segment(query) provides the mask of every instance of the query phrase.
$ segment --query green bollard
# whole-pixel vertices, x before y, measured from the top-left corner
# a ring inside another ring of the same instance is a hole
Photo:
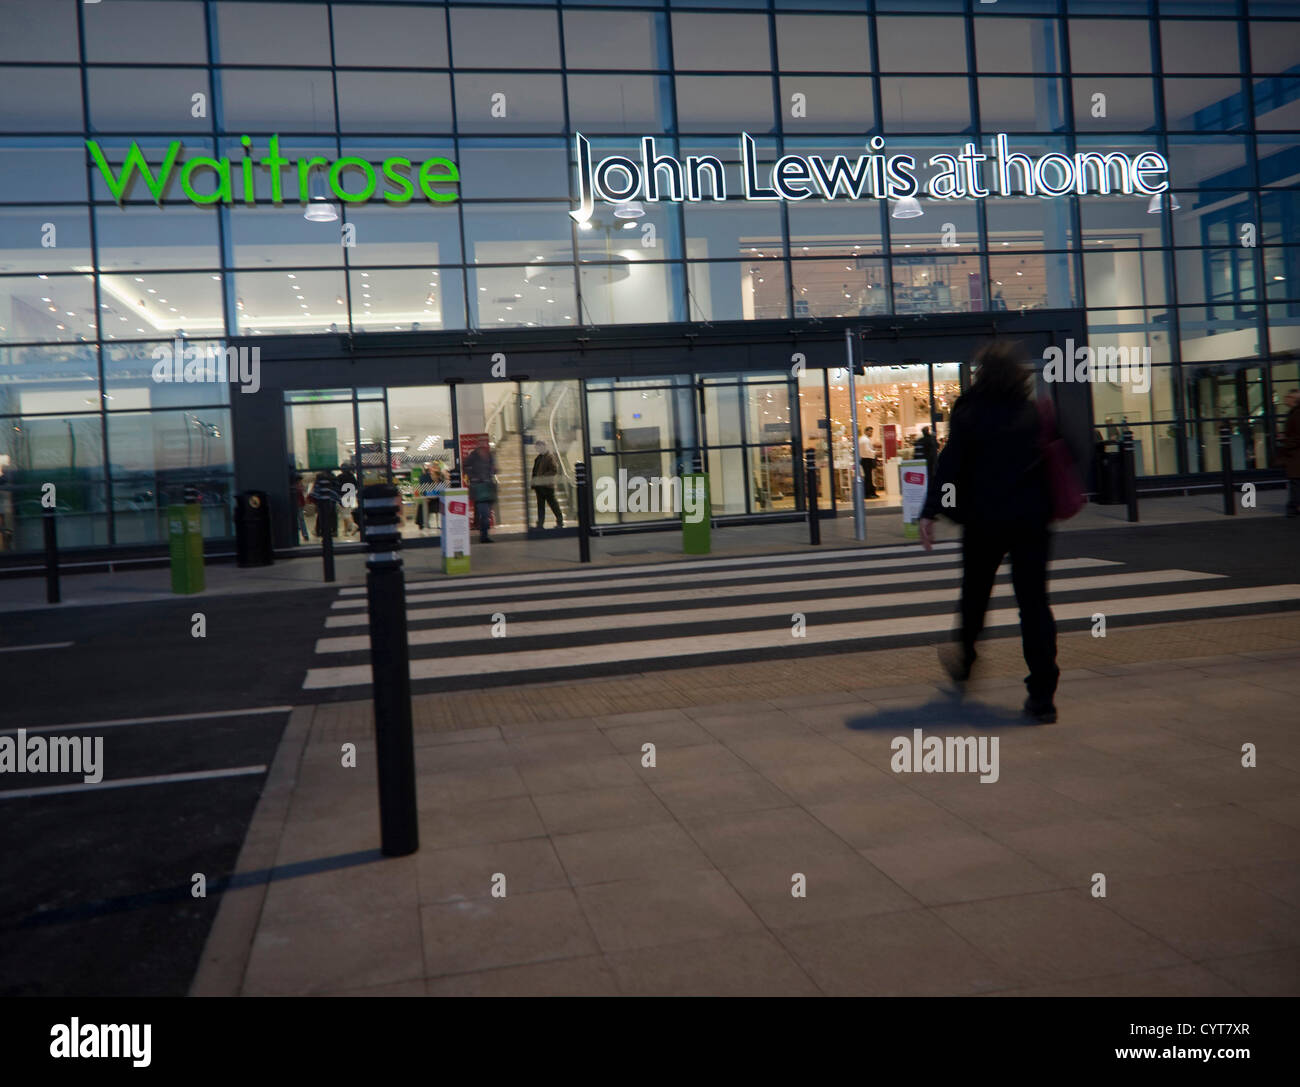
[[[709,554],[711,550],[711,506],[707,473],[693,472],[682,475],[682,512],[683,552],[687,554]]]
[[[205,577],[201,523],[201,506],[196,503],[169,505],[167,511],[171,568],[172,592],[179,594],[191,594],[203,591],[205,587]]]

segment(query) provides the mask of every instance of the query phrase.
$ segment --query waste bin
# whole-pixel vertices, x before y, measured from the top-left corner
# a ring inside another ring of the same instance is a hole
[[[1096,444],[1096,476],[1097,496],[1096,501],[1100,504],[1122,504],[1126,501],[1122,453],[1120,443],[1116,441],[1103,441]]]
[[[238,495],[235,522],[237,566],[242,567],[254,567],[270,565],[273,561],[273,554],[269,504],[266,492],[246,491]]]
[[[203,544],[201,529],[201,506],[196,503],[168,505],[167,511],[172,590],[179,594],[190,594],[203,591],[205,587]]]

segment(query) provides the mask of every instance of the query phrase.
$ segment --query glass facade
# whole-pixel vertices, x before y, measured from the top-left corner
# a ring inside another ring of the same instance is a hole
[[[38,548],[42,484],[55,482],[65,546],[162,542],[162,507],[197,486],[211,536],[228,535],[236,465],[228,383],[157,379],[158,357],[187,343],[220,355],[231,338],[391,334],[742,322],[778,329],[793,321],[1050,309],[1081,310],[1093,347],[1149,348],[1153,379],[1143,392],[1101,381],[1091,389],[1095,425],[1104,435],[1127,423],[1138,431],[1143,473],[1164,476],[1215,470],[1220,423],[1231,425],[1240,468],[1268,467],[1282,396],[1295,384],[1300,332],[1300,40],[1292,0],[674,0],[481,3],[6,0],[0,76],[0,550]],[[793,420],[820,386],[819,419],[841,415],[829,376],[709,375],[703,399],[663,378],[654,435],[624,417],[648,391],[598,383],[575,362],[564,446],[581,427],[592,461],[670,460],[702,443],[718,458],[715,509],[747,514],[795,509]],[[1011,150],[1031,155],[1157,151],[1169,160],[1170,194],[919,200],[911,218],[891,200],[743,201],[738,133],[751,134],[764,173],[784,154],[860,155],[872,136],[918,161],[1006,132]],[[576,132],[590,139],[593,157],[638,156],[645,135],[661,155],[713,157],[726,181],[728,200],[644,202],[632,218],[599,201],[589,222],[577,225]],[[218,171],[193,170],[194,199],[175,183],[156,196],[141,177],[117,198],[86,146],[93,140],[115,173],[136,145],[153,165],[180,139],[184,157],[229,158],[234,198],[221,203]],[[377,183],[366,165],[394,158],[456,163],[445,201],[357,199]],[[242,169],[245,157],[266,155],[272,136],[286,160],[324,159],[339,196],[325,190],[325,168],[285,178],[309,205],[329,203],[335,218],[310,220],[297,200],[274,201],[268,172]],[[450,403],[412,387],[421,435],[448,432]],[[286,455],[294,462],[316,410],[290,402]],[[363,398],[348,390],[351,455],[362,463]],[[366,378],[392,410],[391,383],[378,360]],[[404,454],[383,446],[375,460],[390,467]],[[513,407],[521,444],[531,423]],[[515,395],[551,398],[511,383]]]

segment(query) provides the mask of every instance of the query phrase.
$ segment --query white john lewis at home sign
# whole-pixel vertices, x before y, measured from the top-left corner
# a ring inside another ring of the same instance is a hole
[[[1150,149],[1131,156],[1118,151],[1066,154],[1051,152],[1036,157],[1009,149],[1007,134],[996,134],[988,154],[981,153],[971,141],[957,154],[934,154],[926,164],[937,171],[924,183],[924,195],[937,200],[998,196],[1059,196],[1091,193],[1154,196],[1169,189],[1169,181],[1156,179],[1170,170],[1165,157]],[[740,134],[743,198],[750,201],[798,201],[811,198],[894,199],[916,196],[922,189],[914,155],[884,154],[885,140],[877,135],[867,142],[868,153],[857,157],[786,154],[764,171],[760,168],[755,140],[747,134]],[[724,200],[728,198],[723,162],[712,155],[687,156],[682,162],[670,155],[658,155],[653,137],[642,137],[640,160],[614,154],[593,164],[590,143],[582,134],[575,134],[580,204],[570,215],[580,223],[590,219],[597,199],[618,205],[633,201],[699,202],[705,199]]]

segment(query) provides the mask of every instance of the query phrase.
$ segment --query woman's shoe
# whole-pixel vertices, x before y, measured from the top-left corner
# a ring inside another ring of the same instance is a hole
[[[1024,715],[1039,724],[1048,724],[1057,722],[1057,709],[1051,701],[1038,701],[1031,696],[1026,699],[1024,706]]]

